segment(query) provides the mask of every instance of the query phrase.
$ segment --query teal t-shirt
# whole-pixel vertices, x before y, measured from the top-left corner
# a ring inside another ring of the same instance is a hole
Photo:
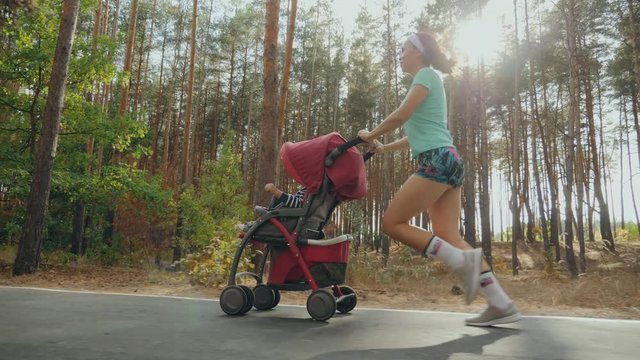
[[[436,148],[448,146],[453,146],[453,139],[448,129],[446,96],[442,80],[438,74],[431,67],[424,67],[417,72],[412,82],[411,86],[420,85],[428,89],[428,95],[404,125],[404,129],[407,135],[413,158],[417,157],[422,152]]]

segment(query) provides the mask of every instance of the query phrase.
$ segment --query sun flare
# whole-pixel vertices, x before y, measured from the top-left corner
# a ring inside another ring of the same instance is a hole
[[[484,16],[469,18],[458,24],[455,36],[454,45],[454,55],[461,64],[471,64],[482,58],[485,63],[493,63],[497,58],[498,53],[504,48],[504,43],[505,33],[503,16],[496,12],[487,12]]]

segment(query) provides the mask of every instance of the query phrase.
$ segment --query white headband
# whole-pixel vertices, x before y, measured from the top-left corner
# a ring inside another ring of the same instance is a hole
[[[414,32],[408,39],[408,41],[412,43],[423,55],[425,54],[425,50],[423,45],[419,37]]]

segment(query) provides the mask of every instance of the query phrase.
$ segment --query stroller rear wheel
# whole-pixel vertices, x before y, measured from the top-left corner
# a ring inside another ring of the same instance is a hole
[[[337,307],[336,300],[332,292],[326,289],[320,289],[316,291],[309,295],[306,306],[307,306],[307,310],[311,317],[315,320],[321,321],[325,321],[331,318],[335,313]]]
[[[253,291],[247,286],[243,285],[240,285],[240,288],[244,291],[247,296],[247,300],[244,307],[243,308],[241,314],[243,314],[247,312],[253,307],[254,303],[254,299],[255,299]]]
[[[275,294],[274,303],[273,302],[272,308],[277,306],[279,304],[281,297],[281,295],[278,289],[273,289]]]
[[[348,313],[356,307],[357,303],[357,296],[355,292],[351,287],[343,285],[344,286],[338,286],[343,295],[337,301],[337,310],[341,313]]]
[[[220,296],[220,306],[225,313],[229,315],[240,315],[246,313],[245,309],[249,301],[249,297],[246,291],[241,287],[236,285],[232,285],[225,288]]]
[[[260,284],[253,288],[253,293],[255,298],[254,305],[257,310],[267,310],[271,309],[277,305],[276,299],[279,303],[279,295],[277,300],[276,297],[276,291],[270,287],[264,284]]]

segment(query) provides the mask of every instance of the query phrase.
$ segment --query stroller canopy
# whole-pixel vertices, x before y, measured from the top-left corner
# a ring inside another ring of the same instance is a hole
[[[299,183],[306,187],[311,194],[317,193],[322,184],[325,171],[325,157],[333,150],[347,141],[336,131],[313,139],[293,143],[287,142],[282,147],[280,153],[286,171]],[[366,194],[367,189],[365,167],[363,157],[357,148],[353,147],[337,158],[333,166],[326,168],[327,174],[334,186],[334,190],[338,198],[343,201],[363,198]]]

